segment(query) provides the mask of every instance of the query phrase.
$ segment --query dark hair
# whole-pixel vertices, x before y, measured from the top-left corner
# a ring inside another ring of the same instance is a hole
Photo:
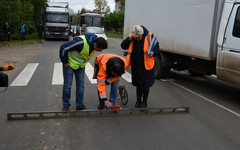
[[[123,64],[118,61],[113,61],[111,68],[111,71],[115,73],[119,76],[120,76],[125,73],[124,68],[124,64]]]
[[[96,43],[98,48],[106,49],[108,46],[108,44],[106,40],[102,37],[99,37],[92,42],[95,43]]]

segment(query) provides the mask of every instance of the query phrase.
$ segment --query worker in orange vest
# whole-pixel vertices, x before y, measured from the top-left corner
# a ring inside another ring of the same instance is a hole
[[[159,44],[153,34],[148,31],[144,26],[138,25],[134,25],[128,37],[122,41],[121,45],[122,49],[127,50],[128,48],[127,61],[127,67],[131,65],[132,80],[132,84],[136,87],[137,102],[136,100],[135,108],[146,108],[147,106],[147,102],[149,91],[149,89],[154,83],[155,78],[154,73],[154,67],[155,61],[154,57],[158,55],[159,51]],[[143,96],[143,101],[142,99]]]
[[[125,58],[115,54],[108,54],[104,53],[106,54],[101,54],[96,57],[95,62],[94,69],[94,73],[93,78],[96,79],[97,79],[97,86],[99,98],[100,105],[99,103],[98,109],[103,109],[106,107],[113,107],[115,104],[115,100],[117,96],[118,85],[119,79],[125,72],[126,68],[126,60]],[[111,84],[110,98],[109,100],[107,99],[106,90],[106,85],[108,85]]]

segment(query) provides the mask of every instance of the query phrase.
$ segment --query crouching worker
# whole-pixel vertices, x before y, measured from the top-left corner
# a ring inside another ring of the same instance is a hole
[[[104,109],[106,105],[106,107],[113,107],[115,104],[115,100],[117,96],[118,85],[119,79],[125,72],[126,68],[126,62],[125,58],[115,54],[101,54],[97,56],[95,60],[94,70],[94,74],[93,78],[96,79],[97,79],[97,86],[99,99],[100,105],[99,103],[98,109]],[[110,98],[109,100],[107,99],[106,90],[106,85],[108,85],[111,84]]]

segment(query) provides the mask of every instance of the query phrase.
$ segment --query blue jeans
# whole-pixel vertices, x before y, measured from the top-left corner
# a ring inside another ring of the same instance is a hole
[[[85,68],[80,68],[76,70],[73,69],[69,66],[64,66],[64,63],[63,66],[63,76],[64,80],[63,87],[62,97],[63,105],[64,106],[70,107],[71,106],[70,102],[71,94],[71,89],[73,77],[73,73],[75,74],[76,84],[76,107],[79,107],[83,105],[83,100],[84,88],[84,84]]]
[[[116,81],[111,83],[111,87],[110,96],[109,102],[110,102],[114,105],[115,105],[115,101],[117,96],[118,86],[118,81],[120,80],[116,80]],[[101,102],[101,98],[99,96],[99,102]]]

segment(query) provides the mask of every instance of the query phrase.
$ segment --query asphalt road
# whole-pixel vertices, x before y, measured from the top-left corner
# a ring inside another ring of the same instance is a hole
[[[0,65],[10,63],[15,63],[16,69],[5,73],[9,74],[9,83],[11,84],[28,64],[38,64],[29,82],[24,86],[10,86],[6,92],[0,94],[0,150],[13,150],[17,149],[22,150],[74,150],[78,149],[85,150],[154,150],[158,149],[171,150],[203,150],[239,150],[240,144],[240,101],[239,88],[223,82],[219,81],[214,77],[193,77],[184,72],[179,72],[171,71],[169,78],[165,80],[156,80],[154,85],[150,90],[148,107],[167,107],[190,106],[190,112],[181,114],[173,114],[137,116],[80,118],[58,119],[8,121],[6,113],[11,112],[55,111],[61,110],[62,106],[61,101],[62,85],[52,85],[52,81],[55,63],[60,63],[58,56],[59,46],[65,41],[44,41],[43,43],[16,47],[0,48]],[[96,84],[92,84],[85,75],[85,88],[84,99],[85,105],[89,108],[96,108],[98,104],[96,88]],[[109,48],[103,53],[115,53],[123,56],[123,52],[120,47],[121,40],[112,38],[109,38]],[[122,84],[126,85],[129,95],[129,101],[126,107],[134,107],[136,99],[135,94],[135,88],[126,79],[121,79]],[[75,110],[75,81],[72,90],[71,109]],[[89,64],[93,64],[94,58],[92,58]],[[117,103],[122,106],[118,97]]]

